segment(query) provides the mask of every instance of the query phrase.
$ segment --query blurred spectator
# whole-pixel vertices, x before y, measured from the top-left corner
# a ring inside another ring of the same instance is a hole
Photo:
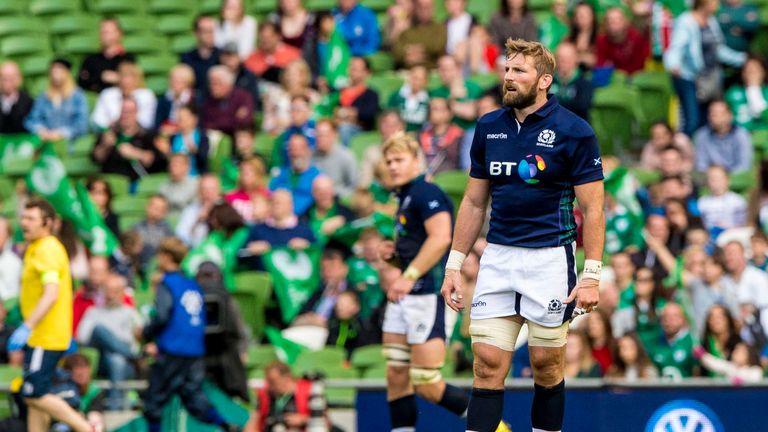
[[[453,118],[453,122],[465,130],[473,128],[477,119],[477,109],[475,101],[483,94],[482,90],[476,83],[464,79],[458,63],[454,57],[448,55],[444,55],[439,59],[437,70],[441,85],[430,92],[430,97],[437,98],[443,98],[447,100],[449,110]]]
[[[582,329],[571,329],[568,334],[564,357],[565,359],[565,371],[564,375],[566,379],[581,378],[597,378],[601,377],[601,373],[599,365],[592,356],[587,335]]]
[[[768,129],[768,119],[766,115],[768,107],[768,87],[765,83],[766,73],[763,62],[759,59],[754,57],[748,59],[744,64],[741,71],[741,82],[729,88],[725,95],[725,99],[734,115],[735,123],[749,131]]]
[[[163,274],[155,289],[154,313],[149,324],[143,328],[143,340],[156,341],[148,344],[145,350],[155,357],[149,376],[149,386],[144,398],[144,415],[150,432],[160,431],[163,406],[174,396],[180,396],[185,409],[198,420],[216,425],[230,431],[235,430],[210,403],[202,388],[205,375],[204,355],[205,323],[206,318],[202,290],[196,282],[185,277],[179,269],[188,250],[179,239],[169,238],[163,240],[159,246],[157,260],[159,269]]]
[[[351,358],[353,351],[360,347],[381,342],[380,337],[376,337],[379,332],[375,328],[379,323],[361,319],[359,315],[361,307],[359,297],[354,291],[348,290],[339,294],[335,304],[333,308],[333,312],[327,322],[328,334],[326,345],[344,348],[347,353],[347,358]]]
[[[119,77],[117,71],[120,64],[125,61],[133,62],[135,59],[133,55],[125,52],[122,43],[122,31],[117,20],[113,18],[102,19],[99,29],[100,52],[86,56],[81,65],[78,75],[78,86],[85,90],[100,93],[106,88],[118,85]]]
[[[169,138],[161,136],[155,141],[156,145],[167,159],[171,155],[180,154],[185,155],[188,159],[188,170],[187,175],[195,177],[208,171],[208,165],[210,146],[207,134],[199,127],[199,117],[197,109],[194,105],[184,105],[177,108],[177,122],[176,132]]]
[[[729,360],[722,359],[706,352],[700,346],[694,350],[694,354],[704,367],[720,376],[724,376],[736,385],[740,385],[744,383],[756,383],[763,380],[763,370],[760,366],[756,353],[750,346],[743,342],[739,342],[734,348]]]
[[[271,23],[275,24],[278,29],[284,43],[302,49],[315,32],[315,15],[304,7],[302,0],[279,0],[277,11],[270,14],[267,19]]]
[[[367,188],[374,180],[374,173],[376,166],[381,159],[381,144],[369,146],[365,151],[360,168],[359,184],[363,187]],[[381,143],[385,142],[394,134],[405,130],[405,124],[398,110],[390,109],[382,113],[379,118],[379,123],[378,127],[381,138]]]
[[[750,238],[752,257],[750,261],[750,264],[764,271],[768,270],[768,236],[757,228]]]
[[[112,211],[111,204],[114,197],[110,184],[104,180],[96,177],[92,177],[86,180],[86,188],[91,200],[102,217],[107,227],[115,236],[119,236],[119,216]]]
[[[612,67],[630,75],[642,70],[650,54],[649,38],[633,27],[625,15],[624,9],[620,7],[611,7],[605,13],[605,29],[597,36],[596,43],[597,66],[604,67]]]
[[[290,62],[281,73],[279,86],[265,84],[265,90],[262,94],[263,106],[263,117],[261,127],[264,132],[274,135],[280,135],[291,123],[291,108],[294,97],[308,97],[311,105],[319,101],[320,95],[310,88],[312,78],[310,68],[305,60],[297,59]]]
[[[183,153],[175,153],[170,156],[168,166],[169,176],[167,182],[161,184],[158,191],[168,202],[170,213],[178,215],[183,209],[194,201],[198,188],[198,177],[190,175],[190,161],[188,156]]]
[[[664,54],[664,66],[673,76],[673,84],[680,101],[683,118],[683,131],[691,137],[704,121],[703,105],[721,96],[722,78],[721,62],[734,66],[740,66],[745,60],[745,54],[731,49],[725,44],[721,30],[713,15],[719,7],[719,0],[695,0],[691,11],[685,12],[676,19],[669,48]]]
[[[23,357],[24,355],[22,350],[14,351],[8,351],[7,345],[10,338],[16,328],[7,324],[6,320],[7,316],[7,311],[4,302],[0,301],[0,365],[10,365],[18,367],[21,367],[23,363]]]
[[[621,293],[627,289],[635,289],[630,287],[633,282],[633,278],[635,270],[635,267],[628,252],[624,251],[618,252],[610,255],[610,266],[614,273],[615,282],[620,292]]]
[[[74,140],[86,134],[88,130],[88,103],[82,90],[77,87],[70,73],[71,63],[64,59],[56,59],[51,62],[49,69],[49,84],[47,90],[39,95],[24,123],[25,128],[31,132],[37,134],[43,141]]]
[[[195,90],[195,73],[191,66],[182,63],[173,67],[169,73],[168,89],[158,100],[155,116],[154,127],[161,135],[170,136],[178,132],[178,112],[181,107],[192,103],[199,102],[200,96],[200,92]]]
[[[16,298],[19,294],[21,277],[22,263],[21,258],[16,254],[12,240],[13,236],[12,227],[10,221],[4,217],[0,217],[0,266],[3,270],[0,273],[0,303]]]
[[[414,5],[414,0],[395,0],[387,9],[387,20],[383,27],[384,36],[384,40],[382,44],[385,48],[390,48],[395,44],[401,33],[407,29],[412,25]]]
[[[694,226],[701,226],[700,218],[691,216],[689,209],[690,206],[696,206],[696,199],[691,196],[690,201],[685,199],[689,197],[672,197],[665,199],[663,207],[664,212],[668,220],[670,228],[670,237],[669,244],[672,249],[680,250],[684,250],[687,245],[687,231]],[[678,185],[682,184],[678,178],[675,178]],[[682,189],[682,185],[677,187]]]
[[[328,238],[332,236],[338,229],[353,221],[355,217],[351,210],[339,202],[338,196],[334,188],[334,184],[332,179],[326,175],[320,175],[314,179],[312,186],[312,194],[314,202],[313,206],[305,213],[301,217],[301,222],[309,226],[317,239],[319,239],[321,244]]]
[[[153,92],[145,87],[143,72],[136,63],[123,62],[117,67],[118,81],[116,86],[106,88],[100,93],[91,117],[91,121],[98,130],[103,130],[112,127],[120,118],[123,101],[130,98],[135,101],[137,108],[137,120],[143,129],[151,129],[154,123],[157,101]]]
[[[236,190],[225,195],[225,199],[240,215],[247,224],[253,222],[254,200],[256,196],[268,197],[269,191],[265,186],[266,180],[266,169],[262,160],[258,158],[252,158],[241,161],[239,165],[239,172],[237,188]]]
[[[137,223],[132,229],[142,237],[143,248],[141,254],[142,266],[146,266],[156,254],[158,246],[164,238],[173,236],[173,231],[166,220],[169,204],[165,197],[159,194],[154,194],[147,201],[145,209],[145,219]]]
[[[312,117],[312,107],[308,96],[304,95],[296,95],[291,98],[290,113],[290,122],[288,126],[276,140],[274,145],[271,166],[285,166],[288,162],[288,153],[287,144],[292,135],[299,134],[306,138],[309,145],[310,149],[314,150],[316,146],[316,126],[315,121]]]
[[[590,69],[595,65],[596,59],[595,49],[598,27],[596,15],[593,6],[589,3],[579,1],[573,9],[570,31],[567,40],[575,45],[577,52],[579,66],[584,69]]]
[[[399,35],[392,48],[392,53],[396,66],[409,67],[418,64],[433,68],[436,64],[439,57],[445,53],[447,37],[445,25],[433,20],[434,6],[434,0],[414,0],[414,18],[410,26]]]
[[[293,199],[290,191],[283,189],[278,189],[272,193],[270,201],[271,205],[270,209],[271,213],[265,222],[251,226],[248,237],[243,247],[254,256],[262,255],[274,247],[287,246],[296,249],[304,249],[316,240],[309,226],[301,223],[293,210]],[[263,265],[260,260],[249,260],[249,265],[255,270],[263,270]]]
[[[632,332],[636,333],[647,349],[650,342],[656,339],[660,330],[659,317],[666,300],[661,296],[659,287],[655,281],[653,271],[647,267],[638,267],[632,282],[621,294],[618,307],[612,318],[612,326],[615,336],[619,336]]]
[[[653,362],[659,371],[662,377],[674,379],[692,377],[697,362],[693,356],[694,339],[689,330],[687,319],[681,306],[673,301],[665,305],[661,312],[661,333],[653,340],[646,347]]]
[[[725,270],[722,254],[718,253],[705,258],[703,275],[701,278],[691,277],[692,275],[684,273],[684,281],[690,292],[694,329],[700,334],[704,325],[708,322],[707,315],[714,305],[727,308],[730,316],[739,316],[739,303],[735,286],[731,280],[724,278]]]
[[[242,60],[237,53],[237,47],[235,43],[229,42],[221,48],[220,60],[222,65],[228,67],[235,77],[235,87],[242,89],[250,94],[253,102],[254,110],[258,111],[261,104],[259,89],[259,78],[249,70],[243,66]]]
[[[245,226],[243,219],[231,206],[225,202],[216,202],[209,212],[207,218],[207,222],[209,231],[217,231],[222,233],[225,235],[225,239],[228,239],[241,228]]]
[[[331,179],[338,196],[343,197],[347,197],[353,192],[358,182],[357,162],[354,155],[350,149],[341,145],[338,140],[338,135],[335,124],[330,120],[326,119],[318,121],[316,128],[317,141],[315,150],[312,156],[312,165],[316,166],[322,173]]]
[[[752,168],[753,156],[753,148],[750,135],[745,129],[733,124],[733,116],[727,104],[722,99],[711,103],[709,107],[709,123],[697,131],[693,138],[696,158],[695,167],[697,171],[703,172],[713,165],[720,165],[729,172],[747,171]]]
[[[488,25],[492,38],[496,44],[503,49],[508,39],[523,39],[529,41],[537,41],[539,36],[538,31],[538,27],[533,13],[528,10],[528,0],[500,0],[500,9],[492,16]]]
[[[725,279],[726,283],[734,284],[738,300],[742,307],[740,317],[743,321],[748,319],[752,313],[750,309],[754,310],[759,318],[758,322],[762,327],[764,333],[768,326],[768,273],[748,264],[743,244],[735,240],[726,244],[723,248],[725,266],[727,273]]]
[[[126,278],[116,274],[110,274],[104,282],[104,304],[95,306],[88,309],[80,322],[76,336],[78,342],[98,349],[104,365],[106,374],[113,386],[108,392],[107,408],[111,410],[122,410],[127,408],[124,391],[114,386],[132,375],[132,367],[130,363],[138,359],[139,346],[136,336],[141,330],[141,317],[134,307],[125,305],[123,301],[127,284]]]
[[[460,65],[462,72],[465,76],[492,73],[495,68],[495,64],[501,54],[501,50],[493,41],[486,27],[481,23],[472,23],[468,36],[458,42],[452,55]]]
[[[745,52],[749,51],[750,43],[761,25],[758,6],[755,4],[745,4],[740,0],[726,0],[720,4],[717,14],[717,19],[723,33],[725,44],[732,49]]]
[[[69,257],[70,270],[73,280],[83,280],[87,277],[88,271],[88,251],[83,242],[80,238],[73,224],[70,220],[59,217],[54,220],[53,229],[53,233],[60,241],[63,245]]]
[[[501,94],[495,88],[482,94],[476,101],[476,106],[477,118],[501,108]],[[461,152],[459,162],[460,169],[469,170],[471,162],[470,152],[475,132],[475,126],[466,130],[461,145]]]
[[[144,247],[142,236],[134,230],[129,230],[120,234],[118,247],[110,258],[110,265],[116,273],[121,275],[130,281],[135,281],[137,277],[143,277],[144,275],[141,263],[141,254]]]
[[[380,106],[378,93],[367,85],[367,81],[371,73],[369,61],[363,57],[351,57],[349,64],[349,85],[340,91],[339,106],[336,110],[335,116],[342,142],[345,146],[349,145],[352,136],[363,130],[368,131],[373,130]]]
[[[203,103],[201,111],[202,128],[208,130],[218,130],[231,136],[238,127],[251,126],[253,122],[253,99],[246,91],[235,87],[235,76],[225,65],[211,67],[208,73],[209,91]]]
[[[21,88],[23,80],[21,71],[16,63],[12,61],[6,61],[0,64],[0,134],[28,133],[24,126],[24,120],[32,109],[33,101],[26,91]]]
[[[98,256],[90,256],[88,266],[88,274],[87,278],[73,296],[73,331],[76,335],[79,324],[86,311],[96,304],[103,305],[104,299],[104,287],[107,277],[110,273],[109,268],[109,262],[106,257]]]
[[[199,179],[197,195],[194,201],[188,205],[182,210],[175,230],[175,234],[190,247],[194,247],[207,237],[208,232],[207,220],[209,211],[221,198],[221,187],[219,177],[213,174],[203,174]]]
[[[689,138],[684,134],[680,132],[675,132],[669,124],[665,121],[657,121],[650,126],[650,139],[643,148],[640,160],[640,168],[648,170],[658,170],[661,166],[661,153],[669,146],[673,146],[678,149],[682,160],[681,170],[689,172],[693,169],[694,156],[693,147]],[[558,67],[562,67],[560,62],[558,62]]]
[[[399,90],[392,94],[389,100],[388,106],[397,110],[404,121],[408,132],[418,132],[426,121],[428,117],[429,101],[429,96],[426,90],[428,79],[428,69],[422,65],[414,65],[408,71],[408,79]]]
[[[291,325],[295,326],[304,325],[312,325],[326,327],[329,319],[333,316],[336,303],[342,293],[351,289],[348,282],[349,267],[346,261],[350,251],[334,243],[329,243],[324,249],[320,261],[320,282],[319,286],[305,303],[300,312]]]
[[[350,51],[353,56],[365,56],[376,52],[380,46],[380,39],[379,28],[376,16],[372,10],[365,6],[358,4],[358,0],[339,0],[337,6],[333,10],[334,18],[338,26],[337,29],[342,35],[349,45]]]
[[[220,268],[211,262],[203,262],[198,268],[196,280],[202,289],[206,304],[205,361],[207,379],[231,397],[238,397],[245,401],[249,400],[247,385],[247,374],[242,360],[247,356],[248,332],[242,320],[240,308],[225,288]]]
[[[470,30],[474,27],[475,19],[466,10],[467,4],[466,0],[447,0],[444,3],[447,16],[445,25],[446,27],[447,38],[444,52],[451,55],[455,54],[458,45],[470,37]]]
[[[561,42],[565,40],[568,36],[570,19],[567,0],[555,0],[552,4],[551,13],[547,14],[545,18],[538,22],[539,28],[539,40],[549,51],[554,52]]]
[[[233,141],[233,146],[230,159],[233,163],[238,164],[242,161],[256,156],[255,141],[255,135],[252,127],[242,127],[235,130]]]
[[[213,17],[205,15],[200,15],[195,18],[194,27],[195,38],[197,42],[196,47],[182,54],[180,58],[181,62],[190,66],[194,70],[196,90],[202,94],[206,92],[208,88],[208,70],[219,63],[220,51],[215,45],[214,33],[217,23]]]
[[[640,230],[642,222],[640,217],[631,214],[627,208],[616,200],[612,195],[608,194],[605,198],[606,211],[605,252],[611,254],[631,248],[636,251],[643,243]]]
[[[724,359],[730,359],[733,348],[742,341],[738,333],[737,325],[733,317],[725,307],[715,303],[709,310],[704,323],[704,328],[701,339],[701,344],[705,351],[717,358]],[[708,376],[717,376],[715,371],[704,370]]]
[[[706,180],[709,194],[701,196],[698,201],[698,206],[705,226],[710,230],[717,229],[726,229],[745,225],[747,217],[747,203],[742,196],[729,190],[729,181],[728,174],[724,168],[714,164],[707,169]]]
[[[554,94],[558,97],[558,102],[563,106],[584,119],[588,121],[589,109],[591,108],[594,89],[591,81],[585,75],[579,67],[578,60],[578,54],[575,44],[565,41],[559,45],[555,51],[555,55],[557,67],[550,93]]]
[[[632,382],[644,379],[652,379],[658,377],[658,372],[651,362],[639,339],[633,334],[625,334],[618,339],[614,347],[614,363],[605,375],[608,378],[617,378]]]
[[[427,163],[427,173],[433,175],[441,172],[459,169],[460,147],[464,132],[461,127],[451,123],[451,113],[449,100],[441,97],[433,97],[429,103],[429,121],[419,135],[419,141]]]
[[[228,43],[235,43],[237,47],[236,51],[242,59],[247,58],[253,51],[256,40],[257,28],[257,23],[255,18],[245,14],[243,0],[222,0],[220,14],[220,20],[217,24],[215,29],[214,36],[215,43],[218,48],[223,49]]]
[[[93,425],[95,431],[106,430],[105,421],[103,412],[105,407],[105,399],[106,393],[97,385],[92,380],[92,366],[89,359],[85,356],[76,352],[63,358],[61,367],[70,374],[72,382],[77,386],[80,399],[80,403],[79,410],[86,415],[88,422]]]
[[[302,49],[302,57],[307,63],[311,72],[312,81],[324,94],[328,91],[329,84],[326,77],[326,70],[331,52],[331,39],[336,30],[336,23],[332,14],[328,11],[320,11],[317,16],[317,28],[312,39],[307,41]]]
[[[162,171],[165,167],[166,161],[163,155],[154,144],[154,136],[152,132],[143,128],[138,122],[138,107],[136,101],[132,99],[126,99],[122,101],[122,106],[118,121],[111,127],[97,136],[95,144],[91,153],[91,158],[101,166],[102,173],[110,173],[123,175],[133,181],[150,173]]]
[[[646,219],[644,238],[646,238],[646,243],[648,242],[647,238],[651,237],[656,243],[667,246],[672,254],[676,257],[682,250],[675,248],[669,243],[670,239],[670,225],[668,220],[664,216],[656,214],[651,214]],[[668,274],[664,268],[656,252],[647,243],[646,247],[635,253],[632,256],[633,261],[637,267],[645,266],[653,269],[655,277],[660,279]]]
[[[270,22],[263,22],[260,28],[257,47],[244,61],[245,67],[259,77],[268,81],[275,82],[279,81],[280,74],[285,67],[294,60],[301,58],[301,50],[293,46],[287,44],[281,41],[279,30],[276,25]]]
[[[273,191],[280,189],[286,189],[292,193],[293,197],[293,205],[294,213],[298,215],[306,212],[313,203],[313,199],[311,193],[312,183],[317,176],[320,175],[320,171],[312,163],[312,154],[307,140],[303,135],[295,134],[288,139],[288,166],[276,169],[269,184],[269,189]]]
[[[613,338],[610,316],[607,312],[601,309],[597,309],[587,315],[586,320],[586,329],[585,329],[591,350],[592,358],[598,363],[603,375],[609,370],[614,361],[613,355],[615,342]]]

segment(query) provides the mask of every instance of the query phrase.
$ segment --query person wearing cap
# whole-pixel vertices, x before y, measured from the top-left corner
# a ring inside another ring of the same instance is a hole
[[[235,87],[244,90],[250,94],[253,101],[254,110],[258,111],[260,109],[259,78],[252,72],[243,66],[242,60],[238,54],[238,45],[234,42],[228,42],[222,47],[220,57],[220,63],[228,68],[235,76]]]
[[[71,63],[65,59],[59,58],[52,61],[49,68],[49,81],[48,88],[37,97],[30,113],[24,121],[24,125],[27,130],[38,135],[42,141],[74,140],[86,134],[88,129],[88,104],[84,93],[76,84],[71,74]]]

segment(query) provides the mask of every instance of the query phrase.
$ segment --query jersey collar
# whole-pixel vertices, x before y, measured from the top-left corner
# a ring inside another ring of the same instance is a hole
[[[421,174],[406,184],[401,187],[400,187],[398,192],[400,196],[403,196],[407,194],[410,189],[413,185],[422,181],[424,181],[426,175],[422,174]]]
[[[556,96],[552,94],[548,94],[547,97],[548,99],[546,103],[535,112],[528,115],[523,123],[528,123],[531,121],[529,119],[533,116],[540,118],[544,118],[548,116],[555,108],[559,106]],[[515,120],[514,112],[512,108],[508,107],[503,108],[507,111],[509,119]]]

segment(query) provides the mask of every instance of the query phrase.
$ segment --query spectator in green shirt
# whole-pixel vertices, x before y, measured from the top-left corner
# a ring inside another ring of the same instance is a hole
[[[430,92],[430,97],[447,99],[453,116],[453,122],[465,130],[473,127],[477,119],[477,108],[475,102],[483,93],[482,89],[474,82],[465,80],[461,72],[460,66],[455,58],[449,55],[443,55],[438,61],[438,66],[437,70],[441,85]]]
[[[417,65],[410,68],[408,72],[408,79],[398,91],[391,95],[388,105],[391,108],[396,109],[405,123],[407,132],[415,132],[419,131],[427,120],[429,105],[429,96],[426,89],[428,81],[428,71],[426,67],[422,65]]]
[[[661,315],[661,331],[657,338],[647,346],[652,361],[661,372],[662,377],[677,379],[693,376],[697,362],[693,355],[694,339],[689,331],[688,323],[682,308],[678,303],[670,302],[663,309]]]
[[[749,51],[750,43],[761,24],[759,18],[759,11],[756,5],[752,4],[745,4],[740,0],[725,0],[721,4],[716,16],[724,36],[726,45],[735,50],[745,52]]]
[[[741,71],[741,82],[730,87],[725,94],[725,98],[734,116],[735,123],[751,132],[757,130],[768,129],[768,88],[765,84],[766,73],[764,64],[757,58],[750,58],[744,64]]]

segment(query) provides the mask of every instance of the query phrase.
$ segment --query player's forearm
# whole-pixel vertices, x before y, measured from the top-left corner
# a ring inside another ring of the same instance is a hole
[[[583,237],[583,242],[585,253],[585,259],[590,260],[602,261],[605,236],[605,217],[602,205],[593,205],[584,208]]]
[[[465,196],[460,205],[456,223],[454,230],[453,241],[451,249],[458,251],[467,255],[477,239],[485,219],[486,205],[480,206],[474,202],[469,198]]]
[[[59,287],[57,283],[49,283],[44,286],[44,292],[31,314],[26,319],[24,323],[28,328],[33,329],[45,316],[50,310],[57,300],[58,296]]]
[[[445,254],[450,246],[450,236],[446,237],[434,235],[429,235],[416,256],[410,264],[409,267],[413,267],[423,274],[427,272],[437,265]]]

